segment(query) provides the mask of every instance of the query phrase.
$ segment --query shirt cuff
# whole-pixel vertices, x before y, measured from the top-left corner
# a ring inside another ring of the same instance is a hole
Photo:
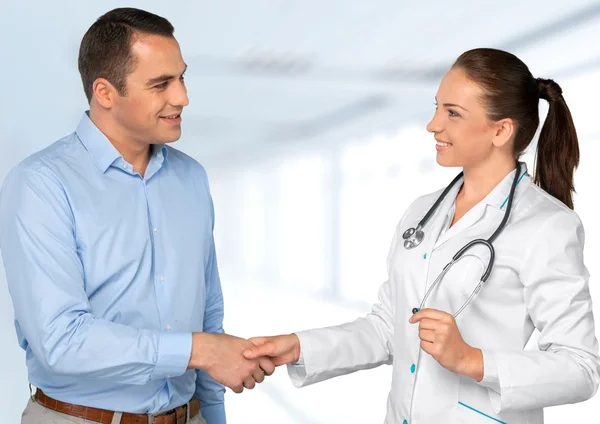
[[[297,388],[302,387],[307,377],[307,373],[303,347],[307,347],[307,340],[303,340],[303,333],[296,333],[300,341],[300,352],[299,359],[296,361],[287,365],[288,376],[289,376],[293,385]]]
[[[226,424],[226,416],[225,412],[224,403],[219,404],[204,406],[201,405],[201,413],[203,417],[207,424]]]
[[[192,337],[191,333],[163,333],[159,333],[158,350],[158,358],[153,372],[150,379],[155,380],[180,376],[185,373],[188,367],[192,348]]]
[[[498,369],[495,356],[493,351],[482,349],[484,368],[484,378],[478,383],[481,385],[488,388],[488,393],[492,406],[497,414],[500,410],[501,402],[501,391],[498,372]]]
[[[299,359],[296,361],[290,364],[290,365],[294,365],[303,366],[305,365],[304,361],[304,357],[302,349],[300,352]]]

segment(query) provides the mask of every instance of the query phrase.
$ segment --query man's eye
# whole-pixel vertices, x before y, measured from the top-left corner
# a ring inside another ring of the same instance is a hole
[[[168,86],[168,81],[166,81],[162,83],[155,86],[155,88],[162,89],[166,88],[167,84]]]

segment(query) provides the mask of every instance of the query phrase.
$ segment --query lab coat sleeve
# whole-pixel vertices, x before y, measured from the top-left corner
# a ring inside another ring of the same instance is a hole
[[[390,276],[387,281],[381,285],[378,296],[379,302],[375,304],[369,314],[354,321],[337,326],[296,332],[301,344],[301,356],[299,361],[288,365],[288,373],[295,387],[302,387],[332,378],[365,369],[373,368],[383,364],[390,364],[393,354],[392,345],[394,315]],[[390,265],[397,240],[397,229],[390,248],[387,261],[388,275],[391,276]]]
[[[588,285],[589,274],[583,259],[584,231],[581,222],[575,212],[565,210],[553,215],[543,227],[526,254],[520,274],[524,289],[524,297],[529,317],[540,332],[538,343],[539,351],[512,351],[504,350],[484,351],[484,378],[481,383],[489,388],[489,395],[496,413],[506,410],[525,410],[581,402],[594,396],[598,388],[600,365],[591,298]]]

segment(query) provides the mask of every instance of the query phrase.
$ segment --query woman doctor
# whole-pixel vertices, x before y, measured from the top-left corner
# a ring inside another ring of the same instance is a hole
[[[288,335],[250,339],[256,346],[243,354],[247,357],[270,356],[277,365],[288,364],[289,375],[297,388],[382,364],[393,364],[392,388],[388,398],[386,424],[486,423],[543,424],[543,407],[585,401],[597,393],[600,365],[586,266],[583,259],[584,229],[573,207],[573,174],[579,159],[578,140],[571,116],[557,82],[533,77],[526,65],[511,53],[492,49],[473,49],[462,54],[442,80],[436,98],[436,111],[427,129],[436,139],[437,163],[449,167],[462,167],[463,173],[442,197],[442,190],[416,199],[399,222],[388,256],[388,280],[380,287],[379,302],[366,317],[339,326],[303,331]],[[549,111],[539,137],[534,177],[529,176],[525,163],[517,161],[530,143],[539,125],[538,106],[540,97],[549,102]],[[437,278],[455,254],[474,239],[490,240],[495,255],[483,241],[470,246],[441,278]],[[535,328],[539,330],[538,350],[523,350]],[[437,199],[441,199],[423,226],[418,226]],[[491,273],[484,282],[482,276],[493,258]],[[414,229],[424,232],[417,238]]]

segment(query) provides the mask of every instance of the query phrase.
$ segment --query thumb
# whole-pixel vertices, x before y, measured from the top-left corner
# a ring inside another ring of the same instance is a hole
[[[256,346],[261,345],[268,341],[271,338],[269,337],[253,337],[247,340]]]
[[[262,344],[256,345],[248,349],[244,350],[243,356],[248,359],[254,359],[263,356],[274,356],[274,347],[273,342],[267,341]],[[252,343],[256,343],[255,339]]]

